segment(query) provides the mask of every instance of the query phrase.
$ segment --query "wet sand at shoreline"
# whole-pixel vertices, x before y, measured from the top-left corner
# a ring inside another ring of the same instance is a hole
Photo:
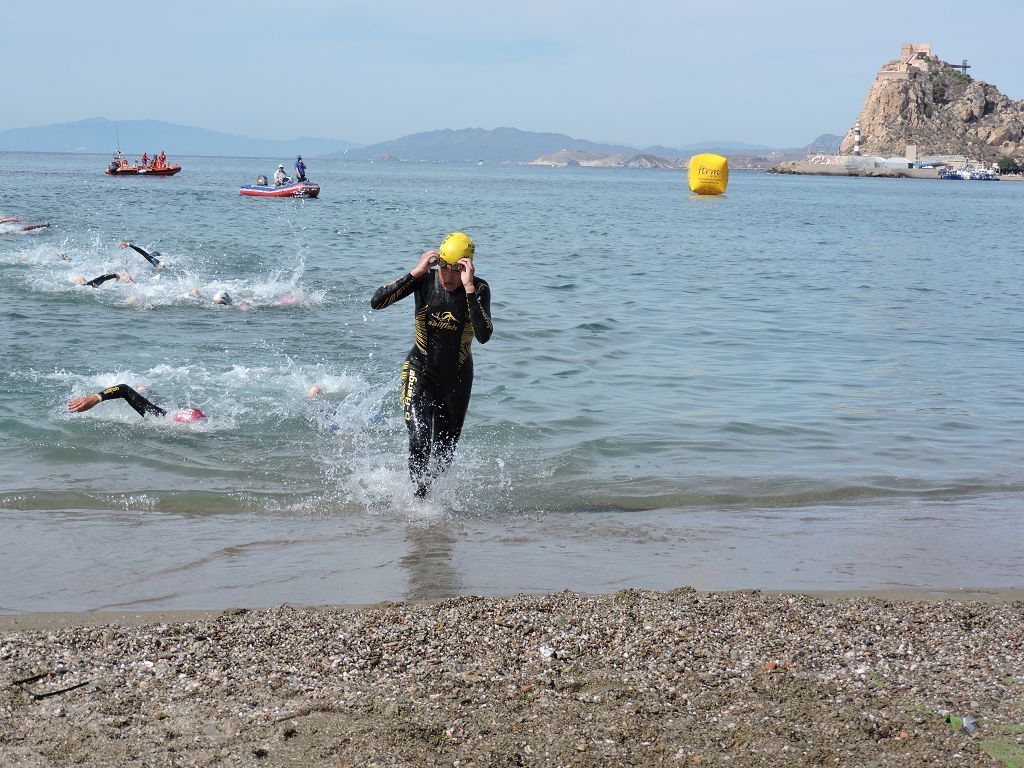
[[[700,592],[685,587],[669,592],[630,590],[592,597],[573,593],[489,598],[462,597],[430,603],[204,612],[33,614],[0,616],[0,764],[23,766],[223,766],[502,765],[999,766],[1024,758],[1024,604],[1021,590],[911,590],[880,594],[733,592]]]

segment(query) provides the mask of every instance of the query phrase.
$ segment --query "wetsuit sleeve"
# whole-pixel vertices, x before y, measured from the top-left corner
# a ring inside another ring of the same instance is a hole
[[[152,254],[133,244],[129,243],[129,247],[141,255],[155,267],[160,265],[160,260],[155,257],[159,255],[159,252],[153,252]]]
[[[382,286],[376,290],[370,302],[372,309],[383,309],[413,293],[422,277],[418,278],[413,277],[410,272],[392,282]],[[429,275],[429,270],[424,276]]]
[[[475,292],[467,295],[470,320],[473,326],[475,338],[482,344],[487,342],[492,335],[493,327],[490,315],[490,293],[489,286],[484,280],[477,280],[475,286]]]
[[[96,287],[110,280],[114,280],[118,278],[117,273],[110,273],[97,277],[83,284],[86,286]]]
[[[120,384],[106,389],[99,393],[101,401],[122,398],[141,416],[145,416],[147,412],[157,416],[165,416],[167,412],[153,404],[127,384]]]

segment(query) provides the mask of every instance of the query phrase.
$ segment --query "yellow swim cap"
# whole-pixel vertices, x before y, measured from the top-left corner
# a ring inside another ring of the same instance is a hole
[[[475,247],[473,240],[467,235],[461,232],[455,232],[446,236],[440,246],[439,251],[440,257],[450,264],[457,262],[464,258],[472,259],[474,255]]]

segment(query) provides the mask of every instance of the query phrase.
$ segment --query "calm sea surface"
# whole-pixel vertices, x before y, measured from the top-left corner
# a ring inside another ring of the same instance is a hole
[[[280,160],[178,158],[186,169],[175,178],[106,178],[100,156],[0,154],[0,213],[54,224],[31,234],[0,224],[0,612],[344,602],[559,589],[606,591],[628,586],[851,588],[1024,585],[1024,289],[1024,184],[784,177],[735,172],[722,198],[693,198],[680,172],[310,161],[310,174],[323,188],[321,200],[253,200],[236,191]],[[398,369],[412,342],[412,300],[373,313],[368,297],[455,229],[476,239],[478,274],[492,286],[495,333],[488,345],[474,344],[476,384],[455,466],[424,504],[413,500],[406,473],[406,434],[398,400]],[[69,417],[67,399],[121,382],[141,386],[163,407],[198,406],[211,417],[197,426],[139,417],[122,401]],[[168,267],[160,273],[116,243],[124,238],[161,253]],[[72,279],[128,270],[136,282],[78,288]],[[211,305],[220,289],[253,302],[254,311]],[[324,398],[304,399],[312,384],[323,386]]]

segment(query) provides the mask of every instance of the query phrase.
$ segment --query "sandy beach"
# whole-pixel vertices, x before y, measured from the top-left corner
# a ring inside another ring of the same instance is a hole
[[[434,603],[388,603],[372,606],[160,614],[33,614],[0,616],[0,764],[7,766],[550,766],[660,765],[745,766],[1019,766],[1024,758],[1024,605],[1019,591],[853,595],[743,592],[708,593],[682,588],[668,592],[629,590],[597,597],[572,593],[494,598],[461,597]]]

